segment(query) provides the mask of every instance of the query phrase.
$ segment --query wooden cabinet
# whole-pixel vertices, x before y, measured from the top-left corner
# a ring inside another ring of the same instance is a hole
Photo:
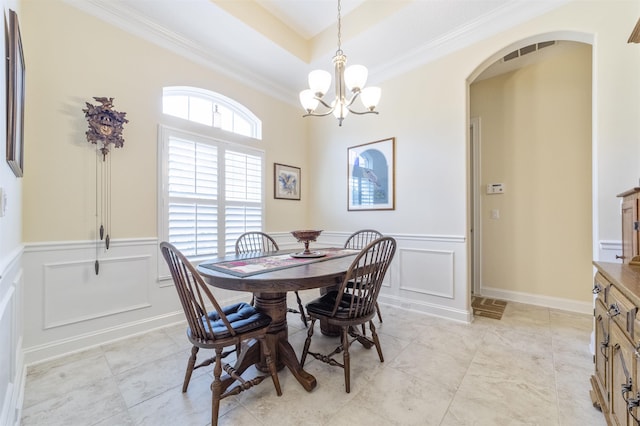
[[[591,378],[592,388],[591,394],[594,405],[602,410],[609,425],[624,426],[639,426],[640,383],[640,318],[637,311],[640,306],[640,265],[594,262],[597,270],[594,280],[594,291],[597,295],[594,310],[595,355],[595,371]]]
[[[617,257],[622,259],[624,263],[629,263],[634,256],[640,255],[639,249],[640,221],[638,204],[640,199],[640,188],[637,187],[617,195],[622,198],[621,214],[622,216],[622,255]]]

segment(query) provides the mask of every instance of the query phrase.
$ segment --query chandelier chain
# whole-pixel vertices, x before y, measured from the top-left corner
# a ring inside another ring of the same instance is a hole
[[[338,46],[337,53],[338,53],[342,54],[341,43],[341,5],[340,0],[338,0],[338,12],[337,16],[338,28],[338,37],[337,35],[338,42]]]

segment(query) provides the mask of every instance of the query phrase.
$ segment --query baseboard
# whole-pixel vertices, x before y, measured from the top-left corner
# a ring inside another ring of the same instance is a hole
[[[483,287],[480,296],[521,303],[565,311],[593,315],[593,304],[590,302],[582,302],[570,299],[558,298],[527,293],[517,292],[500,289]]]
[[[465,323],[470,323],[473,318],[473,314],[471,310],[466,311],[448,307],[443,305],[439,305],[388,295],[380,294],[378,298],[378,304],[391,306],[413,312],[419,313]]]
[[[61,356],[80,351],[144,333],[184,321],[184,314],[181,310],[149,318],[147,318],[114,327],[98,330],[94,332],[75,336],[31,347],[24,350],[24,359],[27,366],[57,358]]]

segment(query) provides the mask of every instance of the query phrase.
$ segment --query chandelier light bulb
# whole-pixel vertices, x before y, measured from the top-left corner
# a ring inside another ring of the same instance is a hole
[[[300,92],[299,97],[301,103],[304,109],[310,113],[314,111],[317,107],[319,102],[316,98],[314,93],[311,89],[307,89]]]
[[[349,110],[344,103],[341,102],[337,104],[333,110],[333,114],[336,118],[341,119],[345,118],[348,114]]]
[[[366,67],[362,65],[351,65],[345,69],[344,76],[345,84],[348,90],[355,93],[363,89],[366,83],[368,75],[368,71]]]
[[[310,72],[308,76],[308,81],[310,89],[316,96],[320,98],[324,96],[327,92],[331,84],[331,74],[324,70],[315,70]]]
[[[378,104],[381,97],[381,89],[378,87],[368,87],[363,89],[360,96],[362,103],[369,111],[373,111]]]

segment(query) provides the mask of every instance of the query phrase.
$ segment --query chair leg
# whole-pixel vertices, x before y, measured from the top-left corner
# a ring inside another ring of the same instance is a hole
[[[279,379],[277,373],[277,368],[273,359],[271,355],[271,352],[268,345],[265,336],[259,338],[262,351],[265,356],[265,360],[270,371],[271,376],[278,396],[282,395]]]
[[[300,298],[298,292],[299,291],[295,291],[295,294],[299,308],[300,316],[301,314],[301,319],[305,326],[306,327],[308,327],[308,323],[307,318],[305,314],[301,299]]]
[[[306,338],[302,354],[300,363],[301,367],[304,367],[305,362],[308,351],[310,346],[311,338],[313,334],[315,322],[316,322],[316,318],[312,316],[311,320],[311,324],[308,330],[307,338]]]
[[[342,328],[342,339],[343,359],[344,371],[345,383],[345,387],[346,393],[350,393],[350,364],[349,343],[348,326]]]
[[[384,359],[379,339],[374,325],[373,326],[373,321],[369,320],[370,325],[370,329],[372,334],[373,341],[379,356],[380,362],[384,362]]]
[[[379,306],[377,301],[376,300],[376,305],[375,303],[378,318],[380,323],[384,322],[383,321],[381,315],[380,307]]]
[[[383,322],[379,305],[377,301],[375,302],[375,306],[378,318],[380,323],[382,323]],[[361,327],[362,329],[362,334],[365,335],[366,335],[366,324],[363,323]]]
[[[221,379],[222,369],[221,361],[222,357],[222,348],[216,348],[216,359],[214,369],[214,379],[211,385],[212,395],[212,405],[211,426],[217,426],[218,422],[219,410],[220,401],[222,392],[222,383]]]
[[[191,355],[188,361],[187,369],[185,375],[182,391],[184,393],[186,392],[190,381],[191,376],[195,366],[197,354],[199,349],[197,346],[193,346],[191,350]]]

